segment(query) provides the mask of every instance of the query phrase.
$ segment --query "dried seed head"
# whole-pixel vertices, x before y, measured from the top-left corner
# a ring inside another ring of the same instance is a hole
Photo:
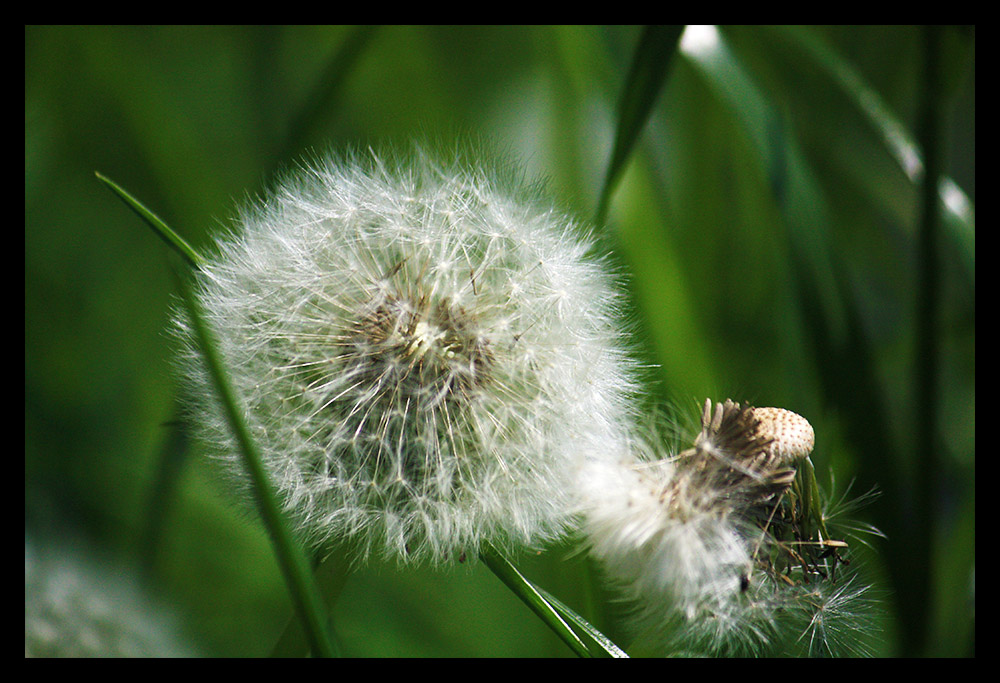
[[[707,399],[702,410],[701,427],[692,447],[674,456],[667,452],[661,433],[639,433],[630,445],[630,456],[617,463],[597,463],[584,481],[586,530],[592,551],[609,575],[635,599],[638,626],[649,635],[688,640],[713,652],[750,653],[768,644],[779,622],[793,615],[811,619],[810,635],[833,595],[843,594],[857,603],[864,590],[845,590],[835,583],[848,543],[827,536],[826,519],[815,512],[823,500],[803,498],[802,489],[818,492],[807,458],[814,444],[814,430],[803,417],[784,409],[743,406],[730,400],[718,404]],[[820,647],[831,649],[829,639],[817,638]]]
[[[808,421],[800,415],[782,408],[766,407],[762,408],[751,408],[750,413],[758,424],[753,437],[770,442],[768,450],[771,455],[793,465],[796,459],[807,457],[812,451],[815,441],[814,430]]]
[[[670,485],[674,488],[682,487],[690,491],[686,495],[674,496],[677,505],[686,506],[695,504],[703,509],[712,509],[722,505],[746,510],[768,501],[788,488],[795,474],[789,453],[792,448],[771,425],[769,415],[774,411],[796,417],[794,413],[778,409],[758,409],[728,400],[715,404],[708,398],[703,407],[702,428],[695,441],[694,447],[683,452],[677,458],[678,475]]]

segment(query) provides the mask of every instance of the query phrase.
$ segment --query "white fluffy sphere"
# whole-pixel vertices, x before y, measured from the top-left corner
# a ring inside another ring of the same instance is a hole
[[[353,538],[365,554],[376,550],[400,559],[453,559],[487,541],[499,546],[535,545],[561,534],[570,518],[575,477],[583,460],[606,457],[620,442],[631,384],[616,314],[618,298],[606,267],[590,256],[591,246],[581,226],[541,202],[533,188],[459,155],[445,161],[417,149],[403,158],[364,154],[328,158],[288,176],[277,190],[248,209],[198,274],[198,297],[268,472],[300,534],[314,544]],[[243,485],[242,464],[183,314],[177,323],[185,343],[181,361],[194,424]]]

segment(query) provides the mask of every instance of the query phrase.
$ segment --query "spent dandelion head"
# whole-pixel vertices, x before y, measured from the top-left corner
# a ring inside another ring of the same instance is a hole
[[[25,534],[25,658],[100,658],[191,657],[200,654],[185,637],[176,613],[166,604],[159,600],[141,578],[139,570],[129,564],[101,556],[79,540],[62,537],[40,540]]]
[[[563,532],[570,519],[568,500],[579,465],[588,457],[600,457],[618,437],[630,388],[629,371],[615,318],[618,300],[611,278],[582,227],[544,202],[533,186],[461,154],[446,160],[418,148],[403,158],[372,153],[329,157],[288,177],[277,190],[245,211],[232,235],[223,239],[198,275],[199,298],[270,475],[301,535],[315,544],[352,539],[364,555],[375,550],[397,558],[442,560],[475,551],[482,542],[536,545]],[[186,343],[181,363],[199,432],[241,480],[238,458],[193,344]],[[184,315],[177,320],[183,340],[191,340]]]
[[[847,634],[844,623],[861,624],[855,613],[868,607],[866,591],[843,572],[847,542],[830,537],[809,456],[816,439],[812,427],[803,417],[784,409],[747,407],[731,401],[714,405],[709,399],[703,407],[700,430],[692,447],[675,455],[668,453],[660,434],[635,438],[631,453],[618,463],[595,463],[584,480],[585,524],[594,554],[602,561],[609,575],[623,585],[635,603],[638,628],[657,638],[669,638],[669,645],[718,652],[757,652],[776,641],[794,613],[799,620],[791,626],[811,635],[803,641],[811,652],[838,647],[829,636]]]

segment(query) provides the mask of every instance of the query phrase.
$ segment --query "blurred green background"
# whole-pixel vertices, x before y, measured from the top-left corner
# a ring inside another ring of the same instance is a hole
[[[865,27],[690,27],[678,46],[653,31],[652,88],[628,79],[643,27],[25,27],[25,531],[40,546],[78,537],[123,565],[139,568],[151,590],[177,612],[185,637],[206,655],[265,655],[284,626],[292,608],[261,525],[236,514],[199,455],[164,459],[175,396],[166,328],[174,294],[165,245],[94,176],[99,170],[144,202],[196,246],[205,245],[246,199],[307,150],[461,134],[491,138],[520,157],[531,173],[546,176],[555,200],[584,219],[594,218],[625,103],[648,100],[653,106],[618,181],[601,231],[627,274],[637,352],[649,365],[649,390],[693,415],[706,396],[787,407],[806,416],[817,430],[816,466],[859,494],[877,484],[883,495],[861,515],[888,534],[863,561],[885,603],[876,655],[974,656],[975,554],[975,72],[973,28]],[[346,654],[369,656],[561,656],[570,654],[483,565],[469,563],[446,571],[369,566],[350,578],[333,617]],[[613,637],[623,637],[612,605],[593,605],[585,562],[568,545],[518,560],[527,577],[598,622]],[[922,159],[945,176],[945,209],[930,242],[924,242]],[[938,133],[921,133],[928,111],[939,115]]]

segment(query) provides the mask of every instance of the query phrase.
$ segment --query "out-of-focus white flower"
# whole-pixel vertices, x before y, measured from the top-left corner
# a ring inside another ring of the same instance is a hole
[[[169,657],[192,656],[197,653],[180,634],[175,617],[167,607],[151,597],[131,567],[96,558],[75,543],[37,545],[25,539],[25,657]]]
[[[590,241],[579,224],[553,209],[511,169],[483,165],[460,153],[446,161],[418,149],[404,156],[365,154],[330,157],[288,176],[278,189],[249,208],[198,275],[198,297],[268,472],[300,534],[313,543],[353,538],[364,556],[376,550],[395,558],[443,560],[475,552],[484,540],[497,545],[536,545],[562,533],[571,517],[573,483],[584,460],[603,457],[619,442],[631,380],[615,315],[619,301],[606,265],[592,257]],[[243,484],[241,463],[183,314],[177,320],[185,346],[181,364],[198,431]]]
[[[870,605],[866,588],[844,577],[839,554],[847,544],[828,538],[824,518],[815,515],[813,482],[796,471],[813,472],[806,463],[814,442],[813,429],[804,418],[784,409],[743,407],[730,401],[714,405],[707,400],[695,446],[676,455],[669,454],[662,435],[654,433],[635,438],[628,454],[617,462],[593,462],[587,469],[583,479],[584,527],[593,553],[633,602],[636,628],[672,647],[714,653],[759,653],[794,629],[801,637],[793,640],[809,653],[830,654],[844,640],[850,653],[857,654],[862,648],[851,649],[849,630],[866,626],[863,613]]]

